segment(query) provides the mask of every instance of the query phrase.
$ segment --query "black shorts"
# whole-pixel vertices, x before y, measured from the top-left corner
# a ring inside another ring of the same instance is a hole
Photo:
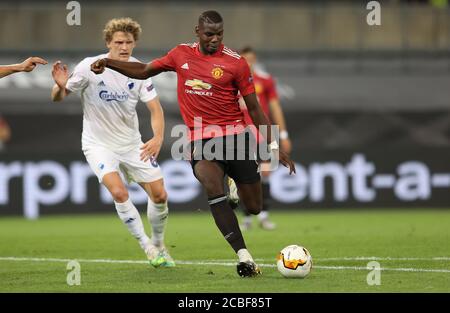
[[[248,132],[245,132],[240,134],[228,136],[204,139],[192,142],[190,147],[191,155],[191,165],[195,174],[195,164],[201,160],[209,160],[217,163],[229,177],[230,177],[237,183],[252,184],[260,181],[260,175],[258,171],[258,161],[256,158],[256,150]]]

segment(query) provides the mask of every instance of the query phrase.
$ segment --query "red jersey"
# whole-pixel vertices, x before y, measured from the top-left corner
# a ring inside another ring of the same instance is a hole
[[[275,81],[271,75],[263,72],[258,72],[254,71],[253,75],[255,90],[259,103],[268,120],[270,121],[270,101],[274,99],[278,99],[278,95],[276,89]],[[246,109],[243,110],[245,119],[247,125],[252,125],[253,123]]]
[[[170,51],[164,56],[152,62],[152,67],[165,71],[176,71],[178,80],[177,86],[178,100],[181,114],[185,123],[190,130],[191,140],[236,134],[244,131],[245,126],[244,117],[238,102],[238,92],[244,96],[255,92],[253,81],[248,64],[240,55],[226,47],[222,44],[213,55],[205,55],[200,52],[198,43],[192,44],[181,44]],[[221,132],[208,131],[207,126],[219,126]],[[202,124],[200,128],[193,121],[197,118],[202,118]],[[233,127],[231,130],[226,126]]]

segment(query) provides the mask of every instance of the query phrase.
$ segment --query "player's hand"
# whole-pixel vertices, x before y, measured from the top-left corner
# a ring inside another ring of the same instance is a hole
[[[289,174],[291,175],[293,172],[295,175],[296,171],[295,166],[293,162],[285,152],[281,151],[279,151],[279,160],[285,167],[289,168]]]
[[[100,59],[95,62],[91,64],[91,72],[92,70],[95,74],[99,74],[103,73],[106,67],[107,62],[106,59]]]
[[[48,63],[47,61],[39,57],[30,57],[28,58],[20,64],[20,67],[21,71],[27,72],[31,72],[36,66],[37,64],[41,64],[44,65]]]
[[[163,140],[159,138],[155,137],[153,137],[153,138],[146,142],[140,149],[142,150],[140,155],[140,159],[145,162],[151,158],[157,159],[156,158],[158,157],[162,144]]]
[[[55,82],[61,89],[65,89],[69,76],[67,65],[61,63],[61,61],[58,61],[53,64],[52,71],[52,75]]]
[[[292,145],[290,139],[288,138],[286,139],[281,139],[280,142],[280,150],[284,152],[289,155],[290,154],[292,149]]]

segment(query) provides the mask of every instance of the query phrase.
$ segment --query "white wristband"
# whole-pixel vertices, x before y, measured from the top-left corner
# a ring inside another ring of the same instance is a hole
[[[283,140],[288,139],[288,132],[285,130],[284,130],[280,132],[279,136],[280,140]]]
[[[274,150],[278,150],[279,148],[279,144],[278,146],[277,140],[276,142],[275,140],[271,142],[268,147],[269,152],[273,151]]]

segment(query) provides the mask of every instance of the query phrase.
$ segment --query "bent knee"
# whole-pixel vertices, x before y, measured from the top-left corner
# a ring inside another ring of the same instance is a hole
[[[205,190],[208,196],[208,197],[220,195],[224,194],[224,188],[223,181],[222,181],[216,177],[212,178],[205,178],[203,177],[199,178],[197,177],[199,181]]]
[[[163,190],[157,193],[154,193],[152,196],[152,201],[157,204],[164,203],[167,201],[168,195],[167,197],[167,193],[163,188]]]
[[[118,188],[114,188],[111,190],[111,194],[115,202],[122,203],[128,200],[129,197],[128,192],[125,188],[116,187]]]

